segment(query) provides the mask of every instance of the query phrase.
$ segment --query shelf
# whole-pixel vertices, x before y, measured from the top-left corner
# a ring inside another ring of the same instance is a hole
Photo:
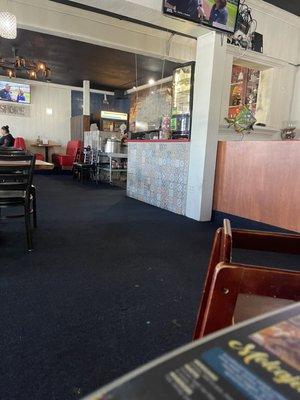
[[[124,158],[124,159],[128,158],[128,154],[118,153],[103,153],[103,156],[106,156],[112,158]],[[102,154],[101,155],[102,157]]]
[[[110,170],[110,168],[106,167],[100,167],[100,170],[110,172],[110,171],[113,172],[127,172],[127,169],[120,169],[114,168]]]

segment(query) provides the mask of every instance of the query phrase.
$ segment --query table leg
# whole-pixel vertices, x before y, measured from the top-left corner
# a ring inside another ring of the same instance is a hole
[[[48,162],[49,157],[48,148],[49,147],[45,146],[45,161]]]
[[[112,184],[112,158],[110,155],[110,184]]]

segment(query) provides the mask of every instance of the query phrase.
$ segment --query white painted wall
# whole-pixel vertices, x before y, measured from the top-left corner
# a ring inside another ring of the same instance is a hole
[[[167,43],[170,38],[169,33],[121,20],[59,4],[46,0],[16,0],[8,5],[17,15],[19,26],[47,33],[54,33],[58,35],[101,45],[158,57],[165,57],[171,60],[182,61],[188,61],[195,60],[196,52],[196,41],[192,39],[176,36],[172,38],[169,55],[166,53]],[[295,68],[289,64],[297,64],[300,59],[300,19],[293,15],[260,0],[247,0],[247,4],[253,8],[253,16],[258,20],[258,31],[264,35],[264,54],[249,52],[245,54],[234,52],[228,46],[225,67],[222,103],[220,113],[220,138],[231,140],[237,137],[223,129],[224,117],[227,113],[228,103],[228,93],[231,74],[231,66],[234,58],[253,61],[258,64],[272,68],[273,79],[271,85],[269,110],[267,120],[268,130],[257,132],[248,139],[253,140],[265,139],[270,140],[276,140],[280,137],[279,132],[283,121],[289,115],[292,95]],[[77,0],[76,2],[157,25],[197,37],[210,31],[190,22],[168,17],[162,14],[162,0]],[[0,5],[5,3],[5,0],[0,0]]]
[[[24,137],[27,142],[36,140],[38,135],[45,139],[48,139],[64,146],[70,138],[71,97],[71,89],[64,87],[60,88],[57,86],[53,87],[46,85],[32,86],[32,103],[25,107],[29,107],[29,116],[27,117],[0,114],[0,126],[9,125],[11,132],[14,137]],[[47,115],[46,108],[50,108],[54,111],[52,115]]]
[[[172,38],[169,55],[166,51],[170,34],[158,30],[79,9],[47,0],[16,0],[7,3],[6,0],[0,0],[0,7],[6,7],[16,14],[19,26],[25,28],[97,44],[158,57],[165,57],[171,60],[182,61],[188,61],[195,60],[196,52],[196,40],[177,36]],[[220,115],[220,125],[224,125],[224,117],[227,112],[228,103],[227,98],[233,57],[253,60],[257,63],[274,69],[270,105],[270,112],[267,123],[270,128],[277,129],[281,128],[282,122],[290,112],[290,107],[293,90],[294,74],[293,68],[290,64],[298,64],[300,59],[300,18],[293,15],[260,0],[246,0],[252,8],[254,17],[258,20],[258,31],[264,35],[264,54],[232,54],[232,50],[228,47],[225,68],[222,103]],[[162,14],[162,0],[77,0],[77,2],[153,24],[198,37],[210,31],[193,23],[169,17]],[[275,141],[279,136],[270,135],[270,130],[267,137]]]
[[[240,140],[240,136],[235,134],[233,129],[226,129],[226,123],[223,117],[227,117],[228,111],[230,91],[231,73],[232,63],[241,64],[251,67],[261,69],[263,74],[266,79],[263,96],[264,96],[264,108],[263,112],[258,112],[257,115],[258,122],[262,122],[266,124],[266,128],[256,128],[252,134],[245,136],[244,140],[281,140],[280,131],[283,121],[289,119],[293,102],[292,99],[294,95],[295,76],[297,67],[289,63],[256,53],[249,51],[240,58],[236,49],[228,48],[226,57],[225,68],[226,72],[224,76],[222,99],[222,103],[220,115],[220,119],[219,140]]]
[[[265,55],[297,64],[297,60],[299,60],[298,48],[300,41],[299,28],[300,30],[300,19],[296,16],[289,13],[277,7],[271,5],[261,0],[246,0],[246,3],[251,7],[253,16],[258,21],[258,32],[264,35],[264,51]],[[154,12],[161,13],[162,7],[162,0],[130,0],[128,1],[122,1],[123,4],[128,3],[133,3],[140,7],[150,8]],[[105,1],[93,0],[87,0],[90,2],[97,4],[99,8],[105,8],[106,6]],[[192,27],[196,28],[196,24],[187,22],[185,22],[186,28],[190,30],[190,33],[194,34],[195,32]],[[87,1],[78,1],[76,2],[86,3]],[[173,21],[170,17],[167,19]],[[181,26],[178,26],[181,32]],[[144,18],[146,18],[146,14],[144,14]]]
[[[197,53],[194,82],[196,87],[203,88],[194,92],[194,96],[192,122],[192,128],[190,150],[190,158],[187,195],[186,215],[196,220],[209,221],[211,217],[213,196],[214,176],[218,138],[219,114],[221,103],[221,98],[220,93],[223,86],[224,65],[226,58],[226,47],[221,45],[220,34],[215,32],[211,32],[198,38]],[[202,57],[203,53],[207,57]]]

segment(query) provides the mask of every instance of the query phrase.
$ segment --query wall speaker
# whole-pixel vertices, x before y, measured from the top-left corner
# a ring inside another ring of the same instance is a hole
[[[252,43],[251,41],[252,45],[251,46],[252,50],[261,53],[263,53],[263,35],[259,33],[255,32],[253,34]]]

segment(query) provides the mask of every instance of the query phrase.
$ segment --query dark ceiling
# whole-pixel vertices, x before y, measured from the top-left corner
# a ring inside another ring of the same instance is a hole
[[[300,16],[300,0],[263,0],[266,2],[274,5],[287,11],[297,15]],[[54,2],[66,4],[75,7],[86,9],[93,9],[96,13],[97,9],[95,8],[86,6],[82,4],[75,1],[65,0],[50,0]],[[100,9],[99,8],[99,13],[103,13],[104,11]],[[128,17],[124,16],[122,16],[126,19]]]
[[[1,39],[0,53],[1,57],[12,57],[12,47],[15,46],[18,50],[19,55],[27,58],[46,62],[52,71],[51,78],[51,82],[74,86],[82,86],[83,80],[91,80],[91,88],[100,89],[129,89],[135,86],[135,54],[68,39],[21,29],[18,29],[18,35],[16,40],[11,40]],[[137,55],[138,75],[138,85],[147,83],[150,78],[159,79],[162,77],[162,72],[163,60],[155,58]],[[164,77],[171,75],[173,70],[177,65],[166,60],[165,67]],[[17,77],[27,77],[19,75]]]
[[[298,16],[300,16],[300,0],[265,0],[266,2],[274,5],[285,10],[294,14]]]

